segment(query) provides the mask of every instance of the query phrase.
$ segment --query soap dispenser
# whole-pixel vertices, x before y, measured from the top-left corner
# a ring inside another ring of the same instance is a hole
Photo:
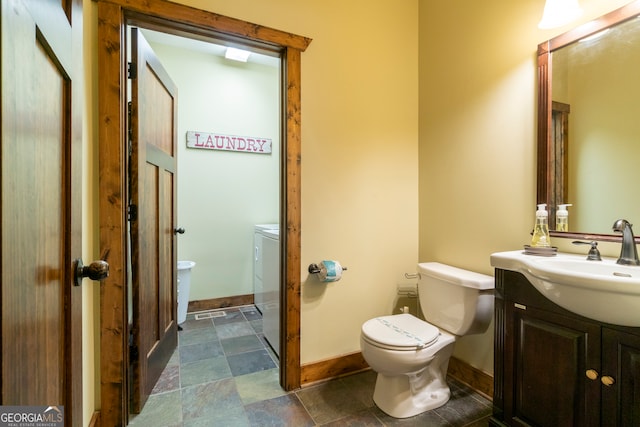
[[[569,232],[568,221],[568,212],[567,207],[573,204],[560,204],[556,213],[556,231]]]
[[[531,245],[533,247],[550,247],[550,239],[548,223],[548,213],[546,209],[546,204],[537,204],[536,218]]]

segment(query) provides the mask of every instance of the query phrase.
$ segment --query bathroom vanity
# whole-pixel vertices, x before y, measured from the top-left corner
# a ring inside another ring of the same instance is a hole
[[[640,327],[618,326],[577,315],[550,301],[520,272],[496,268],[495,277],[494,412],[489,424],[493,426],[540,426],[549,427],[572,426],[640,426]],[[612,305],[609,310],[615,311],[617,307]]]
[[[538,426],[545,427],[640,426],[640,266],[619,265],[614,258],[588,262],[587,255],[558,254],[550,257],[523,256],[521,251],[492,254],[491,263],[495,270],[494,412],[490,420],[490,426]],[[635,95],[628,101],[615,94],[636,94],[638,65],[626,66],[624,60],[640,57],[640,0],[635,0],[620,8],[538,45],[538,99],[537,204],[546,203],[550,208],[550,224],[554,224],[555,208],[570,201],[581,214],[567,231],[551,230],[552,239],[559,238],[616,242],[621,240],[611,233],[611,225],[622,211],[633,220],[639,216],[637,199],[633,197],[614,197],[615,203],[606,203],[613,189],[626,188],[626,184],[598,181],[598,186],[587,184],[595,169],[599,170],[598,178],[619,179],[621,183],[637,182],[638,168],[629,168],[635,175],[624,175],[617,157],[609,167],[604,160],[614,144],[626,142],[627,126],[636,126],[639,122],[630,120],[611,126],[593,118],[616,119],[640,108]],[[635,128],[630,145],[618,150],[633,160],[638,147]],[[634,240],[622,238],[622,247],[632,247]],[[602,100],[616,98],[617,107]],[[610,68],[604,74],[599,71],[605,66]],[[600,78],[615,73],[617,78]]]

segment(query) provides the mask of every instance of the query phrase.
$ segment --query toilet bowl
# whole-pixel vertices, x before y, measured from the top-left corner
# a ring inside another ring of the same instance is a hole
[[[493,277],[437,263],[420,263],[418,267],[419,278],[418,290],[421,307],[426,320],[422,320],[410,314],[402,314],[383,316],[368,320],[362,326],[360,341],[363,358],[377,374],[373,400],[382,411],[395,418],[407,418],[444,405],[449,400],[450,391],[446,381],[447,368],[457,337],[470,334],[482,333],[486,330],[493,316]]]

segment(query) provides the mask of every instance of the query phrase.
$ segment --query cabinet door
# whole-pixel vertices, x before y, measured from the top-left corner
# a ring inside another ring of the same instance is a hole
[[[640,426],[640,336],[634,335],[619,331],[603,328],[602,390],[602,426]]]
[[[600,422],[599,406],[600,392],[600,382],[587,379],[585,372],[589,369],[599,371],[600,359],[600,325],[580,321],[567,317],[518,304],[506,302],[506,343],[505,366],[513,366],[513,371],[504,374],[513,378],[505,381],[505,420],[512,425],[551,427],[573,426],[577,427],[598,426]]]

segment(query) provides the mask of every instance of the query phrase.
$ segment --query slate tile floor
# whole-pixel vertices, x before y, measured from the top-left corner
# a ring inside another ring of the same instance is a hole
[[[376,373],[368,371],[333,380],[288,393],[281,389],[278,382],[278,361],[262,334],[262,320],[260,312],[253,306],[242,306],[198,314],[200,319],[190,312],[179,333],[179,345],[164,371],[141,413],[132,417],[129,425],[149,427],[236,426],[282,426],[293,427],[316,426],[416,426],[483,427],[488,425],[488,418],[491,413],[491,402],[453,379],[449,379],[452,395],[450,401],[443,407],[411,418],[400,420],[389,417],[377,408],[372,399]]]

